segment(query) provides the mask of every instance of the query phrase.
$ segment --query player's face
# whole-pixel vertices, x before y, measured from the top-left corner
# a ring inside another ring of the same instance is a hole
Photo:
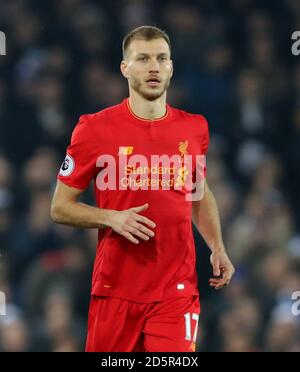
[[[162,38],[149,41],[141,40],[134,40],[130,43],[125,61],[122,62],[121,67],[122,73],[128,80],[130,88],[146,99],[152,101],[156,100],[164,94],[169,86],[173,71],[173,65],[170,56],[170,50],[166,41]]]

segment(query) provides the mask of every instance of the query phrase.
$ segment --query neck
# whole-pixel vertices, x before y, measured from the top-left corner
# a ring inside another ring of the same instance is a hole
[[[165,116],[166,112],[166,92],[159,98],[154,101],[149,101],[145,99],[139,95],[135,92],[130,92],[129,100],[129,104],[132,111],[135,115],[143,119],[149,120],[153,120],[161,118]]]

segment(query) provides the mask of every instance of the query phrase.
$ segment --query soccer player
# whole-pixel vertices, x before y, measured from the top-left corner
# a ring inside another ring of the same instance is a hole
[[[229,284],[234,271],[223,244],[219,216],[215,199],[205,180],[196,177],[196,157],[207,155],[209,137],[207,121],[203,116],[189,113],[169,106],[166,102],[167,90],[173,74],[170,40],[165,32],[153,26],[141,26],[128,33],[123,40],[123,60],[120,67],[123,76],[128,80],[129,97],[119,104],[96,113],[81,116],[72,136],[65,160],[60,170],[51,208],[51,215],[54,222],[81,228],[99,228],[99,238],[92,282],[92,294],[89,315],[86,351],[109,352],[119,351],[178,352],[195,351],[200,306],[195,263],[195,246],[192,231],[192,221],[202,235],[212,252],[211,256],[214,278],[210,279],[210,285],[218,290]],[[78,198],[94,179],[97,208],[79,203]],[[188,191],[185,182],[191,175],[203,185],[203,199],[187,197]],[[163,156],[174,159],[168,165],[162,158],[155,164],[154,157]]]

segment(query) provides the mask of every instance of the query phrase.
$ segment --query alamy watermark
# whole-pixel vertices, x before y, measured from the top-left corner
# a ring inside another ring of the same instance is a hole
[[[4,32],[0,31],[0,56],[5,56],[6,54],[6,36]]]
[[[300,31],[296,31],[292,33],[291,39],[295,41],[292,45],[291,51],[294,56],[299,56],[300,54]]]
[[[167,154],[157,155],[152,155],[148,158],[142,154],[133,154],[134,150],[134,146],[123,146],[119,148],[118,159],[114,156],[110,154],[103,154],[97,158],[96,166],[99,170],[96,180],[96,185],[99,191],[112,190],[161,190],[165,191],[172,190],[185,194],[185,201],[200,201],[204,195],[206,160],[205,155],[191,155],[187,154],[188,140],[179,144],[179,152],[182,154],[175,154],[171,156]],[[75,159],[68,153],[60,170],[60,175],[64,177],[70,177],[77,167]]]
[[[292,294],[292,299],[294,302],[292,306],[292,314],[295,316],[299,316],[300,314],[300,291],[297,291]]]
[[[0,291],[0,316],[5,316],[6,314],[6,297],[5,293]]]

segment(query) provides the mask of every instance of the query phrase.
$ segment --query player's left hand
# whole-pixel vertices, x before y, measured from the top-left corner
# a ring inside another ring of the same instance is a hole
[[[235,272],[235,269],[230,260],[228,256],[224,250],[220,251],[213,252],[210,259],[212,264],[214,277],[209,280],[210,286],[218,290],[223,288],[229,284]]]

